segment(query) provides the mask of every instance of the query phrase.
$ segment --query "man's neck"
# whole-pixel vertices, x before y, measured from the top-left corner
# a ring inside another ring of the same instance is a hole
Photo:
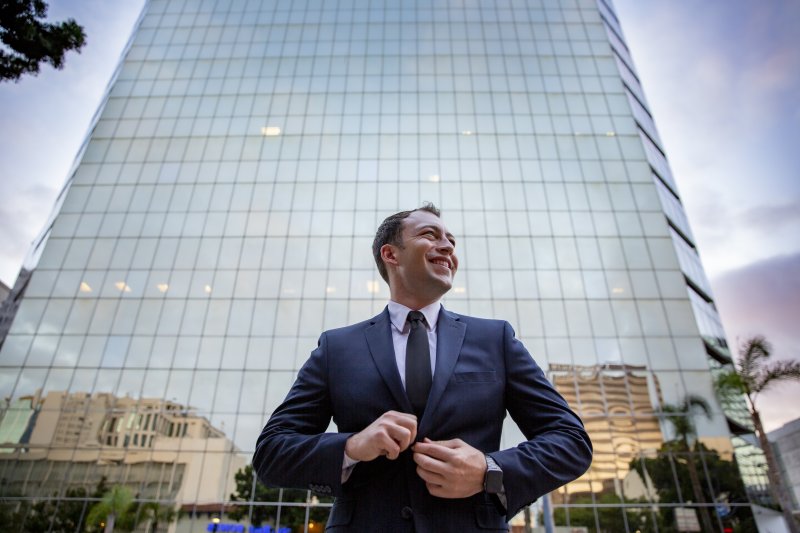
[[[395,294],[391,294],[391,300],[407,307],[412,310],[419,310],[439,301],[442,297],[435,297],[430,299],[407,297],[403,297]]]

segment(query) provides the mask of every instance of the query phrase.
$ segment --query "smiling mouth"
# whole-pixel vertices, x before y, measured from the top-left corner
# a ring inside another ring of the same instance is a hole
[[[430,261],[436,265],[442,266],[450,270],[452,269],[450,264],[448,261],[439,259],[435,259]]]

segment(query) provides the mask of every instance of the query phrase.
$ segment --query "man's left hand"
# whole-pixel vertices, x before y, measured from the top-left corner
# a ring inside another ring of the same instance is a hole
[[[483,453],[459,439],[434,442],[427,438],[422,442],[416,443],[413,447],[413,458],[417,465],[417,473],[425,481],[427,488],[431,495],[443,498],[465,498],[482,491],[487,464]]]

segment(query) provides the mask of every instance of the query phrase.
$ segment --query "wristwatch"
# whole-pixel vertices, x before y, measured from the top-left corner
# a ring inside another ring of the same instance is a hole
[[[503,482],[503,472],[500,467],[490,455],[486,454],[485,458],[487,465],[484,480],[484,491],[490,494],[499,494],[504,491]]]

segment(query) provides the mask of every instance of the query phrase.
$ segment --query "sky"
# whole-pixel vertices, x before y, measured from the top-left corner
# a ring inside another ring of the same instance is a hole
[[[684,203],[732,350],[745,338],[762,333],[773,343],[773,358],[800,358],[800,218],[800,32],[800,2],[789,0],[614,0],[622,26]],[[69,53],[62,72],[45,66],[38,77],[25,77],[18,83],[0,83],[0,281],[12,285],[32,242],[45,224],[145,0],[51,0],[49,20],[75,19],[85,27],[88,42],[80,54]],[[780,385],[757,400],[768,431],[800,416],[800,383]]]
[[[763,334],[773,345],[773,358],[800,359],[800,151],[800,21],[800,2],[789,0],[614,0],[626,39],[672,168],[733,353],[744,339]],[[768,431],[800,416],[800,383],[779,384],[756,400]]]

